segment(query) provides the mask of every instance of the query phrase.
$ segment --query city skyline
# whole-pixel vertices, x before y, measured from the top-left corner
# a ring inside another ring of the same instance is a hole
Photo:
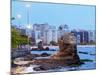
[[[82,30],[71,30],[69,31],[68,27],[69,29],[69,27],[65,25],[59,27],[59,29],[55,29],[50,26],[46,24],[34,24],[32,29],[29,33],[29,30],[21,28],[17,28],[15,27],[19,32],[20,30],[20,35],[30,36],[28,37],[32,38],[30,39],[34,41],[31,41],[37,43],[41,40],[44,44],[50,44],[51,41],[52,43],[52,41],[56,43],[57,43],[59,38],[65,34],[67,32],[73,33],[76,38],[77,42],[77,44],[82,44],[91,43],[95,43],[95,39],[96,41],[95,36],[95,30],[88,30],[90,31]]]
[[[33,24],[37,23],[42,24],[47,23],[51,25],[52,26],[60,27],[59,26],[59,25],[66,24],[68,25],[70,29],[76,29],[95,30],[95,6],[89,6],[77,5],[65,4],[67,5],[63,4],[59,4],[45,3],[28,2],[27,2],[13,1],[12,4],[12,17],[15,17],[15,20],[12,21],[13,24],[22,26],[26,26],[27,24],[27,11],[29,14],[29,24],[33,25]],[[24,6],[28,4],[30,4],[30,8],[27,8]]]

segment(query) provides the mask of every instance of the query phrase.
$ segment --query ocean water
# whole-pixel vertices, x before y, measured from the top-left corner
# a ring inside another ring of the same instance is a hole
[[[95,46],[79,46],[78,48],[77,46],[77,51],[80,58],[81,59],[85,59],[92,60],[92,62],[89,61],[83,62],[86,63],[80,66],[74,67],[63,67],[55,69],[52,69],[44,72],[49,72],[50,70],[50,72],[54,71],[52,72],[57,71],[69,71],[82,70],[89,70],[97,68],[96,67],[96,50]],[[45,53],[52,54],[56,54],[58,52],[58,48],[57,47],[55,51],[33,51],[30,53],[35,54],[40,54]],[[29,73],[33,72],[31,73],[37,73],[42,71],[33,71],[33,68],[39,65],[30,65],[30,67],[26,68],[24,72],[25,73],[31,72]],[[88,54],[80,53],[78,52],[85,52]]]

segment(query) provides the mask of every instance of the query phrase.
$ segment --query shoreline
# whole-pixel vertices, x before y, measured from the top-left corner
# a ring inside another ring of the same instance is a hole
[[[96,45],[77,45],[77,47],[96,47]]]
[[[96,47],[96,45],[77,45],[77,47]],[[52,49],[59,48],[59,46],[44,46],[44,48],[48,47]],[[37,46],[31,46],[31,48],[37,48]]]

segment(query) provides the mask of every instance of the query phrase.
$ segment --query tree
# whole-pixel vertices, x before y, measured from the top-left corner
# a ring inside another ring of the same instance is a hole
[[[12,48],[16,48],[19,43],[20,34],[19,33],[15,28],[12,28],[11,31],[11,40]]]
[[[12,48],[17,48],[17,46],[22,45],[28,44],[28,36],[24,35],[21,35],[20,33],[16,28],[12,27],[11,30],[11,40]]]

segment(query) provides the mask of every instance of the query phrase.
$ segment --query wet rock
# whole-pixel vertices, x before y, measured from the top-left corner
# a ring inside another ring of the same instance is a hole
[[[46,53],[42,53],[41,56],[44,57],[50,56],[50,54]]]
[[[59,52],[55,54],[50,57],[51,58],[45,59],[40,59],[34,60],[33,64],[42,65],[46,66],[44,67],[42,66],[43,71],[44,70],[53,68],[52,69],[59,67],[57,66],[66,66],[73,65],[77,65],[81,64],[80,59],[77,53],[77,50],[76,39],[72,33],[66,33],[58,39],[59,49],[61,50],[57,51]],[[41,68],[36,68],[36,70],[41,70]]]
[[[79,61],[86,62],[93,62],[93,60],[89,59],[82,59]]]
[[[37,57],[41,57],[40,56],[39,54],[31,54],[29,55],[28,55],[24,57],[24,61],[31,61]]]
[[[46,47],[45,50],[49,50],[49,47]]]
[[[95,55],[93,56],[97,55],[94,53],[90,53],[90,55]]]
[[[38,71],[48,70],[46,67],[41,66],[33,68],[33,70]]]
[[[48,64],[44,65],[44,64],[38,67],[33,68],[33,70],[38,71],[45,71],[51,69],[61,68],[58,66],[54,66],[49,64],[48,66]]]
[[[77,53],[77,50],[76,39],[72,33],[65,33],[61,38],[60,37],[58,41],[59,47],[60,49],[58,53],[52,56],[51,59],[57,59],[61,60],[67,64],[79,64],[80,63],[80,59]]]
[[[38,50],[44,50],[43,46],[43,42],[41,41],[39,42],[38,43]]]
[[[85,52],[79,51],[79,53],[84,54],[88,54],[88,52]]]
[[[38,54],[32,54],[31,56],[34,58],[39,57],[41,56]]]
[[[13,63],[15,62],[12,62],[15,60],[11,60],[11,67],[14,68],[12,67],[17,67],[17,65]]]
[[[38,50],[38,48],[32,48],[31,51]]]

